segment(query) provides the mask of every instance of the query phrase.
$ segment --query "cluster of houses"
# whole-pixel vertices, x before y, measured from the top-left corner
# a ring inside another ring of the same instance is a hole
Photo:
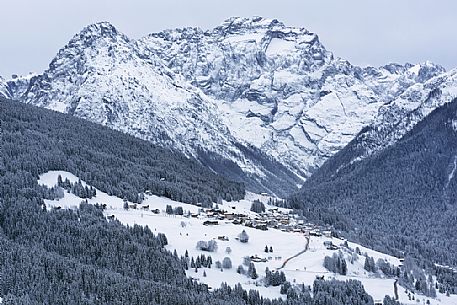
[[[217,208],[203,208],[199,209],[199,213],[184,213],[183,217],[194,218],[198,218],[203,219],[203,225],[209,226],[218,225],[220,221],[230,222],[236,225],[242,225],[253,228],[266,231],[270,228],[278,229],[287,232],[292,232],[301,233],[307,236],[314,236],[318,237],[323,236],[330,238],[333,234],[330,228],[307,223],[296,214],[285,212],[281,209],[276,207],[267,209],[266,212],[245,214],[241,213],[236,213],[236,207],[232,206],[233,211],[228,211]],[[134,209],[149,210],[149,205],[140,205],[128,203],[128,209]],[[336,250],[340,248],[330,241],[325,241],[324,246],[329,250]],[[151,212],[158,214],[162,211],[158,209],[150,209]],[[225,240],[225,236],[221,236],[220,240]]]
[[[278,229],[287,232],[293,232],[302,233],[307,236],[321,236],[332,237],[332,231],[328,228],[309,223],[306,223],[295,214],[283,212],[280,208],[271,208],[262,213],[253,215],[242,214],[215,208],[210,208],[208,209],[203,209],[201,214],[191,214],[190,217],[196,217],[203,216],[206,220],[202,223],[205,225],[218,225],[220,221],[229,221],[237,225],[242,225],[261,230],[267,230],[270,228]]]

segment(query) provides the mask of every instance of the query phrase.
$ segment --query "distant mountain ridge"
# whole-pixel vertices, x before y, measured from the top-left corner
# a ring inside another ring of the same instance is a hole
[[[446,76],[444,68],[429,62],[416,65],[402,65],[392,64],[377,68],[360,68],[332,55],[321,43],[317,35],[305,29],[288,27],[274,19],[234,17],[227,20],[214,29],[205,31],[197,28],[174,29],[152,34],[138,40],[131,40],[107,22],[89,25],[76,35],[58,53],[44,73],[32,77],[29,82],[21,78],[0,82],[0,94],[31,104],[67,113],[108,126],[167,147],[174,147],[199,160],[214,170],[235,180],[245,182],[250,190],[271,192],[279,196],[289,194],[329,158],[344,147],[365,127],[380,120],[380,110],[413,87],[429,82],[435,77]],[[417,104],[408,100],[407,108]]]

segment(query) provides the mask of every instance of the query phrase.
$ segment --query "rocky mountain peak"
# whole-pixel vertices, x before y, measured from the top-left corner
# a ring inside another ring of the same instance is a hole
[[[439,65],[433,63],[429,61],[425,61],[425,62],[415,65],[410,68],[409,67],[409,72],[415,74],[416,76],[416,80],[421,83],[426,81],[433,77],[443,73],[446,72],[445,68]]]
[[[51,62],[48,69],[44,74],[44,80],[57,77],[59,79],[64,78],[78,86],[85,80],[88,73],[93,73],[98,70],[109,70],[119,63],[128,61],[137,55],[135,46],[135,42],[130,40],[127,36],[117,30],[113,25],[108,22],[99,22],[87,26],[78,33],[72,37],[68,44],[61,49]]]
[[[319,43],[319,39],[317,35],[308,31],[308,30],[304,28],[290,27],[281,22],[276,19],[270,19],[257,16],[253,17],[233,17],[226,20],[219,26],[208,32],[213,36],[220,38],[221,41],[226,38],[232,36],[242,36],[251,34],[252,35],[258,34],[259,36],[246,37],[249,40],[260,42],[262,40],[270,40],[274,38],[283,39],[290,41],[294,41],[298,43],[304,43],[309,46],[315,43]]]
[[[80,33],[76,34],[70,42],[80,40],[87,41],[91,41],[99,39],[116,39],[120,37],[123,39],[128,40],[128,37],[119,32],[111,23],[107,22],[100,22],[91,24],[83,28]]]
[[[108,22],[98,22],[84,27],[80,32],[73,36],[73,37],[65,47],[61,49],[51,64],[50,68],[52,69],[55,65],[59,63],[59,59],[65,58],[70,59],[78,55],[82,56],[86,53],[92,52],[96,54],[102,49],[108,48],[112,55],[120,45],[130,45],[130,39],[125,35],[118,31],[113,25]]]
[[[271,19],[265,18],[258,16],[252,17],[232,17],[226,20],[219,26],[215,28],[215,31],[220,32],[233,34],[238,33],[243,30],[264,29],[285,28],[285,24],[275,19]]]

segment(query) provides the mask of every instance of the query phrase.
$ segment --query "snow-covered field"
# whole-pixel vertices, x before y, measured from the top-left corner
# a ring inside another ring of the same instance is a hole
[[[270,228],[266,231],[234,224],[227,220],[220,220],[218,225],[204,226],[203,222],[208,219],[202,212],[197,218],[165,214],[166,206],[183,207],[185,216],[187,211],[194,214],[199,214],[199,207],[178,202],[165,198],[152,195],[146,195],[144,202],[135,209],[124,210],[123,200],[97,190],[97,196],[87,201],[93,204],[97,203],[108,205],[104,213],[108,216],[113,215],[124,224],[129,225],[137,224],[147,226],[154,232],[166,234],[169,243],[167,249],[177,251],[180,256],[188,251],[190,257],[196,257],[202,254],[211,255],[213,262],[222,261],[226,256],[231,259],[233,267],[222,271],[214,266],[210,269],[201,267],[196,274],[194,268],[187,271],[188,276],[195,278],[211,287],[218,288],[223,281],[232,286],[239,283],[246,289],[257,289],[263,296],[271,298],[283,297],[279,292],[279,287],[263,287],[262,282],[266,267],[273,271],[281,267],[284,261],[305,249],[308,240],[303,233],[287,232]],[[335,245],[340,245],[343,241],[335,238],[310,236],[308,250],[297,257],[289,260],[282,270],[291,283],[312,285],[316,277],[324,275],[325,279],[334,278],[341,280],[350,279],[360,280],[369,294],[376,300],[381,300],[387,295],[394,296],[394,279],[383,278],[369,273],[363,268],[366,257],[360,254],[354,263],[350,263],[350,253],[342,248],[348,264],[348,272],[346,276],[331,273],[323,267],[324,256],[332,256],[335,251],[327,250],[322,242],[331,240]],[[250,211],[251,202],[256,198],[266,202],[267,198],[250,192],[243,201],[219,204],[219,208],[232,212],[246,214],[254,218],[255,213]],[[434,300],[417,295],[414,301],[409,300],[404,288],[398,287],[400,301],[405,304],[424,304],[428,300],[433,304],[457,305],[457,295],[447,297],[440,293]],[[267,262],[254,263],[259,277],[256,281],[236,272],[237,266],[241,265],[245,256],[256,256],[267,259]],[[65,197],[59,200],[44,200],[48,207],[76,208],[83,199],[65,191]],[[72,182],[77,182],[78,178],[71,173],[60,171],[52,171],[40,176],[38,183],[51,187],[56,185],[58,174]],[[353,249],[358,247],[362,254],[366,253],[377,261],[380,257],[397,266],[401,263],[398,259],[349,242],[349,247]],[[201,240],[216,240],[218,247],[217,251],[210,253],[197,250],[196,243]],[[248,243],[242,243],[236,239],[244,228],[250,237]],[[274,252],[264,253],[265,246],[272,247]],[[219,235],[228,237],[228,241],[218,240]],[[150,209],[160,209],[160,214],[154,214]],[[149,205],[149,210],[144,210],[140,207]],[[226,250],[227,246],[232,250],[229,254]],[[266,205],[267,210],[274,207]],[[284,213],[287,209],[281,209]]]

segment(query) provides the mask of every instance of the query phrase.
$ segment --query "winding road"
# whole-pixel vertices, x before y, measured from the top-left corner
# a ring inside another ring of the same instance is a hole
[[[305,249],[294,255],[286,259],[280,267],[276,269],[277,271],[283,269],[290,260],[295,258],[306,252],[309,248],[310,237],[306,236],[308,237],[305,237],[306,241],[306,244]]]
[[[306,244],[305,249],[294,255],[290,257],[289,257],[282,263],[281,267],[277,268],[276,271],[278,271],[285,268],[285,267],[289,261],[301,255],[307,251],[309,249],[310,237],[305,237],[306,239]],[[399,299],[398,290],[398,280],[397,278],[394,282],[394,296],[395,300],[398,300]],[[323,272],[315,272],[320,274]],[[353,278],[360,278],[360,276],[356,277]],[[311,272],[309,271],[303,271],[306,272]],[[350,277],[352,276],[347,276]]]
[[[398,289],[398,279],[396,279],[394,283],[394,294],[395,300],[399,300]]]

